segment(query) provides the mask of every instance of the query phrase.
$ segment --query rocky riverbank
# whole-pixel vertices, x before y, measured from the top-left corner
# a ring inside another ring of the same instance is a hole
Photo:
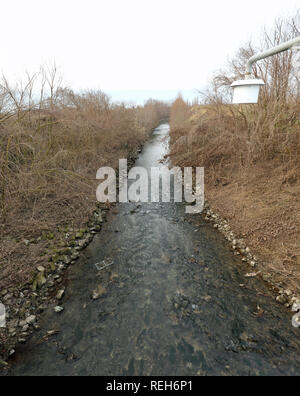
[[[65,229],[65,241],[64,246],[58,246],[48,264],[38,266],[32,277],[31,281],[15,287],[6,289],[0,291],[0,302],[5,306],[6,314],[6,328],[0,328],[0,367],[5,369],[8,365],[5,361],[15,353],[15,346],[19,343],[23,345],[35,330],[39,330],[39,317],[47,308],[52,306],[54,311],[59,314],[65,309],[61,303],[67,286],[65,279],[66,272],[70,266],[75,265],[77,261],[80,257],[80,253],[93,241],[95,235],[101,231],[102,225],[106,220],[107,213],[111,207],[104,204],[96,203],[96,207],[86,227],[78,230],[70,229]],[[128,168],[133,166],[139,153],[143,150],[141,147],[136,151],[128,156]],[[34,241],[29,242],[34,244]]]
[[[300,311],[300,296],[295,295],[291,290],[283,288],[282,283],[277,281],[270,272],[266,271],[266,265],[256,257],[249,247],[246,244],[245,240],[236,236],[232,230],[229,223],[219,215],[212,210],[208,202],[206,202],[204,212],[205,220],[213,223],[214,228],[218,230],[225,238],[229,243],[236,256],[240,256],[242,261],[246,265],[248,265],[251,270],[247,275],[247,277],[259,277],[268,284],[270,288],[274,293],[277,302],[283,305],[287,308],[291,308],[293,313]],[[293,323],[294,327],[300,327],[300,314]]]

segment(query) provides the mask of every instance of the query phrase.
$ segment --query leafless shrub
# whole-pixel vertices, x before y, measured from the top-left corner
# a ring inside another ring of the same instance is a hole
[[[291,52],[286,52],[257,63],[254,69],[255,77],[264,79],[268,84],[262,89],[259,105],[231,105],[231,91],[230,86],[233,81],[244,77],[246,62],[254,53],[278,44],[299,35],[299,12],[295,18],[286,21],[278,20],[271,32],[264,31],[260,46],[249,44],[240,50],[235,58],[231,61],[227,70],[217,73],[209,90],[205,93],[202,105],[190,106],[177,100],[171,108],[171,159],[174,165],[185,166],[205,166],[206,186],[205,193],[215,211],[228,220],[235,234],[245,238],[246,243],[254,249],[265,264],[265,270],[275,276],[281,282],[299,294],[300,274],[299,268],[300,260],[299,236],[300,228],[299,193],[300,173],[300,103],[299,76],[293,68]]]
[[[187,134],[187,119],[190,119],[192,113],[199,113],[198,122],[194,122],[193,131],[188,133],[194,135],[190,140],[191,151],[196,151],[197,162],[222,169],[224,165],[244,166],[273,159],[292,168],[299,165],[300,148],[299,147],[300,137],[299,116],[300,112],[299,89],[299,76],[295,77],[292,61],[292,52],[286,52],[266,59],[256,64],[254,68],[254,74],[256,78],[262,78],[268,83],[262,90],[259,106],[251,105],[234,106],[228,105],[231,94],[230,86],[233,81],[244,76],[247,60],[255,53],[295,37],[299,34],[300,14],[298,13],[295,18],[286,21],[278,20],[271,32],[264,31],[260,47],[254,47],[251,43],[239,50],[237,55],[230,63],[227,71],[217,74],[212,82],[211,87],[205,95],[204,106],[193,106],[189,112],[184,109],[185,116],[179,127],[177,119],[182,115],[183,104],[178,110],[178,101],[174,103],[171,112],[171,126],[176,122],[176,128],[172,127],[173,135]]]
[[[25,83],[10,84],[4,76],[0,82],[0,237],[1,243],[0,261],[5,265],[0,274],[0,283],[11,281],[13,259],[23,265],[24,272],[27,276],[36,257],[26,257],[25,264],[22,258],[23,250],[13,248],[22,240],[41,237],[45,232],[55,232],[60,226],[81,227],[86,222],[95,204],[96,181],[95,177],[97,169],[102,166],[117,167],[119,158],[125,158],[147,139],[151,128],[155,127],[162,118],[168,117],[168,106],[155,101],[150,101],[143,107],[136,107],[112,103],[106,93],[90,90],[78,94],[63,86],[56,67],[42,67],[40,72],[32,76],[28,75]]]

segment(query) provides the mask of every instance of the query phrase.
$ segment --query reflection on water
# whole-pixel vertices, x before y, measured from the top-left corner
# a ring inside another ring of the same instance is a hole
[[[51,309],[44,316],[41,329],[18,355],[18,360],[12,371],[12,375],[227,375],[300,374],[299,332],[292,328],[287,311],[275,303],[273,297],[258,279],[244,277],[247,270],[229,249],[220,235],[198,215],[185,215],[184,204],[145,204],[129,203],[118,206],[118,212],[110,214],[109,220],[84,254],[84,258],[69,271],[67,292],[63,304],[66,310],[60,315],[55,315]],[[138,159],[137,166],[158,166],[162,157],[167,153],[169,126],[163,124],[155,132]],[[58,335],[43,342],[38,342],[47,330],[60,330]],[[113,264],[98,272],[94,264],[104,260]],[[102,289],[101,297],[95,301],[91,300],[92,291]],[[258,305],[265,313],[260,316],[256,315]]]
[[[149,168],[158,166],[167,165],[166,161],[161,162],[163,158],[168,154],[169,150],[169,124],[163,124],[155,130],[149,143],[145,146],[143,151],[141,155],[136,162],[136,166],[141,166],[149,169]]]

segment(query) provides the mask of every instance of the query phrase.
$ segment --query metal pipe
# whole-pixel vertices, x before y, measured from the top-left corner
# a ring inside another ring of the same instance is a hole
[[[246,74],[246,79],[247,77],[248,79],[252,72],[252,68],[254,63],[258,61],[266,58],[280,53],[290,49],[294,46],[296,46],[300,44],[300,37],[296,38],[284,43],[265,51],[261,53],[259,53],[253,56],[248,60]]]

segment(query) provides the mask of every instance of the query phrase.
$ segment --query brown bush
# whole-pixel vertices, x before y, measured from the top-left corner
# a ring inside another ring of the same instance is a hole
[[[149,101],[142,107],[131,107],[121,104],[112,103],[107,95],[99,91],[87,91],[77,95],[71,90],[63,87],[55,69],[44,69],[37,75],[28,78],[27,83],[11,87],[7,80],[3,79],[0,88],[0,260],[0,286],[8,286],[29,276],[33,265],[44,260],[44,254],[51,246],[50,239],[64,227],[74,230],[84,226],[95,206],[96,196],[96,171],[101,166],[117,167],[119,158],[126,158],[146,141],[152,128],[158,125],[161,119],[168,117],[168,105],[154,101]],[[40,243],[31,244],[28,250],[23,242],[34,238],[39,239]]]
[[[248,236],[248,243],[257,249],[270,264],[270,268],[276,268],[277,272],[290,278],[295,274],[297,281],[300,280],[300,250],[298,242],[300,230],[300,208],[299,204],[300,182],[300,90],[299,77],[293,69],[291,53],[286,52],[259,62],[254,69],[255,77],[264,79],[268,84],[262,89],[259,105],[230,105],[230,85],[234,80],[244,77],[246,62],[253,54],[299,35],[300,17],[299,12],[296,17],[286,21],[277,21],[271,33],[265,32],[262,39],[262,47],[254,48],[251,44],[240,50],[235,58],[230,62],[228,71],[217,74],[205,96],[203,105],[189,106],[179,98],[171,107],[171,159],[174,164],[182,166],[204,166],[206,175],[206,194],[211,200],[211,204],[230,221],[237,233],[242,236]],[[296,282],[293,287],[298,288]]]

